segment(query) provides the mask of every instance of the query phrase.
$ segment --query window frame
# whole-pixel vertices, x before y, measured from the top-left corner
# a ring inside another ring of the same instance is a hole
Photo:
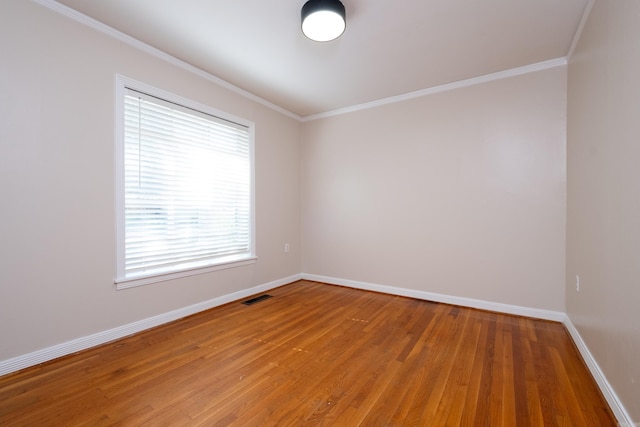
[[[117,290],[139,286],[231,268],[254,264],[257,259],[255,246],[255,123],[214,108],[124,76],[116,74],[115,83],[115,183],[116,273],[114,281]],[[139,273],[131,277],[126,277],[125,264],[125,174],[124,166],[125,146],[124,99],[128,89],[132,90],[209,115],[247,127],[249,134],[250,189],[249,194],[249,252],[245,254],[213,260],[204,266],[150,273]]]

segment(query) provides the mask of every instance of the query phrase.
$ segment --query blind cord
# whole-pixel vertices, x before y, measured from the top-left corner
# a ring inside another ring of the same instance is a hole
[[[141,181],[141,166],[142,162],[141,157],[141,136],[142,132],[141,113],[141,109],[142,99],[138,96],[138,188],[142,188]]]

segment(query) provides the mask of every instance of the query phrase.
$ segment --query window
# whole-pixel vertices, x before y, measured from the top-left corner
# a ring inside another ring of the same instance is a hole
[[[253,234],[253,125],[210,108],[134,81],[118,76],[117,81],[116,203],[117,233],[117,286],[123,288],[255,262]]]

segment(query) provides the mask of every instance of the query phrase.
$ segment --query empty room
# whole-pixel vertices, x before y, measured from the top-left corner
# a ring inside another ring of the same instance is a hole
[[[0,0],[0,18],[0,426],[153,425],[252,426],[636,426],[640,418],[640,2],[633,0],[450,1],[317,0]]]

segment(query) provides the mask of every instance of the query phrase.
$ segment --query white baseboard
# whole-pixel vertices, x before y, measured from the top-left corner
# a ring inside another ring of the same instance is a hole
[[[567,315],[563,323],[567,329],[589,369],[615,416],[618,422],[621,427],[632,427],[640,424],[634,422],[610,384],[576,328],[570,319]]]
[[[616,417],[618,424],[622,427],[632,427],[640,425],[633,421],[591,354],[583,340],[571,321],[565,313],[486,301],[402,288],[323,276],[303,273],[302,279],[307,280],[396,295],[443,303],[468,307],[553,321],[562,322],[566,327],[579,350],[596,382]]]
[[[431,301],[504,313],[560,322],[564,321],[566,317],[565,313],[561,312],[526,307],[473,299],[429,292],[389,286],[323,276],[303,273],[302,278],[306,280],[314,281],[372,291],[389,294],[402,296]]]
[[[414,298],[535,318],[563,322],[571,336],[595,380],[612,410],[620,426],[625,427],[636,426],[589,350],[576,328],[565,313],[447,295],[330,277],[302,273],[229,294],[119,327],[80,338],[0,362],[0,376],[131,335],[178,319],[290,283],[301,279]]]
[[[0,362],[0,376],[64,356],[99,345],[143,331],[202,311],[247,297],[251,295],[269,290],[301,279],[302,275],[298,274],[281,279],[229,294],[149,318],[101,332],[69,341],[20,356]]]

